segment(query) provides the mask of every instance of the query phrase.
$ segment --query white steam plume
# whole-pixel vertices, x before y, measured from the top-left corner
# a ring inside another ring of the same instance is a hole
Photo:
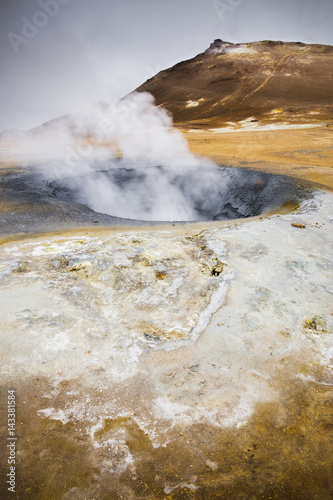
[[[77,114],[57,119],[26,133],[24,138],[26,146],[24,153],[27,163],[38,166],[47,181],[59,184],[75,193],[75,200],[98,212],[120,217],[147,220],[197,220],[201,218],[200,213],[205,213],[212,205],[212,199],[219,205],[219,200],[226,189],[225,179],[222,173],[217,174],[212,162],[194,157],[190,152],[186,141],[181,132],[173,128],[172,119],[166,110],[157,107],[150,93],[134,93],[112,105],[99,103]],[[208,214],[205,218],[210,218],[215,214]]]

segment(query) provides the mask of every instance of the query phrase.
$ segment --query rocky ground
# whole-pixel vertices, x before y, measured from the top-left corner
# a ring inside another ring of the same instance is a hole
[[[17,498],[258,498],[330,499],[333,489],[331,480],[332,352],[332,194],[318,191],[295,212],[256,220],[134,230],[118,229],[78,235],[49,236],[4,244],[1,249],[1,359],[2,393],[15,388],[17,396]],[[6,456],[2,456],[2,471],[6,470]],[[2,433],[7,431],[3,414]],[[2,484],[2,498],[7,498]]]
[[[138,89],[152,92],[158,103],[174,114],[177,127],[184,131],[194,154],[207,156],[221,164],[283,174],[315,182],[305,197],[269,213],[248,219],[187,224],[125,226],[103,214],[55,199],[28,183],[29,171],[9,159],[15,145],[6,142],[9,154],[1,164],[1,231],[0,264],[1,434],[4,443],[9,436],[7,409],[8,391],[16,391],[16,492],[9,492],[4,479],[8,473],[8,452],[1,453],[1,498],[60,500],[103,499],[158,499],[329,500],[333,494],[332,469],[332,327],[333,216],[332,212],[331,47],[267,42],[235,45],[217,41],[205,52],[158,75]]]

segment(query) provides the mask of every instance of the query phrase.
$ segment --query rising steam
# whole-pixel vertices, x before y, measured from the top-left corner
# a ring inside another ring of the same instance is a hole
[[[28,163],[38,166],[43,176],[49,182],[57,182],[71,190],[76,195],[76,200],[96,211],[119,217],[153,220],[195,220],[198,216],[193,197],[201,204],[205,201],[197,199],[215,192],[214,179],[195,179],[199,186],[190,185],[194,168],[212,165],[208,160],[199,160],[190,153],[186,141],[181,132],[173,128],[172,119],[166,110],[155,105],[153,96],[148,93],[134,93],[112,105],[97,104],[75,115],[59,118],[27,133],[25,138],[28,145],[24,153]]]
[[[20,143],[25,142],[24,156],[26,164],[36,167],[53,196],[84,205],[95,211],[117,217],[153,221],[185,221],[210,220],[245,217],[259,214],[276,199],[276,207],[288,200],[288,189],[276,189],[275,182],[263,174],[245,173],[238,169],[233,170],[219,167],[208,160],[194,157],[190,152],[186,141],[181,132],[173,128],[171,118],[167,111],[156,106],[153,97],[147,93],[134,93],[113,105],[97,104],[78,114],[59,118],[20,136]]]

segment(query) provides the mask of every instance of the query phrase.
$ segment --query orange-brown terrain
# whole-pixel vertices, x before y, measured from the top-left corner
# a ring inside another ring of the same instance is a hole
[[[333,46],[265,41],[245,44],[231,44],[216,40],[206,52],[159,73],[136,90],[149,92],[154,95],[157,105],[164,107],[172,113],[175,125],[184,131],[193,153],[211,157],[215,161],[226,165],[246,167],[286,174],[313,181],[333,189],[333,104]]]
[[[1,222],[0,259],[0,331],[1,383],[0,428],[2,443],[15,434],[15,494],[7,490],[9,450],[0,455],[0,499],[43,500],[324,500],[333,499],[332,448],[333,433],[332,310],[332,202],[333,198],[332,135],[332,46],[267,41],[245,44],[231,44],[216,40],[206,52],[159,73],[136,90],[148,92],[173,115],[175,126],[184,133],[192,152],[225,165],[257,170],[254,181],[241,186],[238,209],[245,203],[248,194],[256,200],[271,178],[263,172],[282,174],[317,183],[323,190],[302,182],[295,183],[303,195],[275,209],[244,218],[159,225],[122,219],[54,194],[60,187],[50,179],[37,183],[37,174],[19,150],[19,136],[3,137],[0,167]],[[88,132],[81,136],[96,149],[107,144],[111,156],[112,137],[102,144],[89,121]],[[76,141],[81,120],[62,117],[48,123],[70,129]],[[8,390],[15,394],[15,425],[8,426]],[[212,167],[203,161],[194,185],[203,183]],[[78,178],[87,159],[76,144],[80,160],[72,166]],[[227,169],[232,176],[227,188],[233,193],[240,170]],[[150,187],[162,197],[161,177]],[[90,181],[99,173],[92,169],[83,180]],[[112,150],[115,167],[122,149]],[[205,199],[213,197],[215,185],[205,191]],[[24,135],[27,145],[33,135]]]
[[[333,50],[331,46],[266,41],[244,44],[231,44],[216,40],[207,51],[187,61],[182,62],[160,73],[140,86],[137,90],[150,92],[154,95],[158,105],[167,108],[172,114],[176,125],[195,129],[207,129],[226,126],[229,121],[237,122],[252,117],[253,122],[259,120],[265,124],[273,124],[277,121],[291,124],[320,123],[326,122],[332,124],[333,116],[332,102],[333,72],[332,58]]]

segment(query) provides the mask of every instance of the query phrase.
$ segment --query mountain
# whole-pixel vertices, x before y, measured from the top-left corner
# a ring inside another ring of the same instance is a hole
[[[333,189],[332,148],[333,102],[333,47],[325,45],[312,45],[296,42],[266,41],[236,44],[216,39],[207,50],[193,58],[160,72],[137,88],[135,92],[148,92],[153,95],[158,106],[166,108],[172,114],[175,126],[183,131],[193,154],[205,156],[220,164],[263,170],[309,180]],[[67,130],[75,137],[95,137],[105,120],[105,114],[112,106],[104,103],[95,103],[83,111],[54,119],[31,131],[32,136],[37,132]],[[0,134],[0,139],[19,140],[30,139],[26,132],[13,131]]]
[[[206,130],[212,128],[256,128],[260,125],[275,124],[332,124],[333,116],[333,47],[325,45],[311,45],[298,42],[265,41],[249,43],[235,44],[217,39],[204,52],[189,60],[181,62],[170,68],[160,72],[137,88],[134,92],[149,92],[154,96],[157,105],[165,108],[172,114],[175,125],[181,128]],[[53,119],[31,130],[32,132],[65,127],[78,136],[94,135],[95,117],[109,109],[110,105],[103,102],[95,102],[82,111]],[[19,138],[25,136],[28,131],[12,130],[1,133],[0,138]]]
[[[96,124],[94,119],[102,114],[107,112],[110,107],[110,105],[102,101],[98,101],[89,105],[82,110],[69,114],[58,116],[33,128],[28,130],[20,129],[12,129],[4,130],[0,135],[0,139],[16,139],[18,140],[27,138],[31,135],[52,129],[57,130],[68,130],[75,136],[81,137],[89,135],[89,134],[94,135]]]
[[[324,45],[310,45],[298,42],[290,43],[275,41],[266,41],[238,44],[215,40],[206,51],[189,60],[180,63],[159,73],[135,90],[140,92],[147,91],[155,97],[158,106],[163,106],[171,112],[176,125],[186,128],[207,128],[229,126],[228,122],[238,122],[246,120],[268,124],[282,121],[289,124],[332,122],[333,116],[332,102],[333,84],[333,47]]]

